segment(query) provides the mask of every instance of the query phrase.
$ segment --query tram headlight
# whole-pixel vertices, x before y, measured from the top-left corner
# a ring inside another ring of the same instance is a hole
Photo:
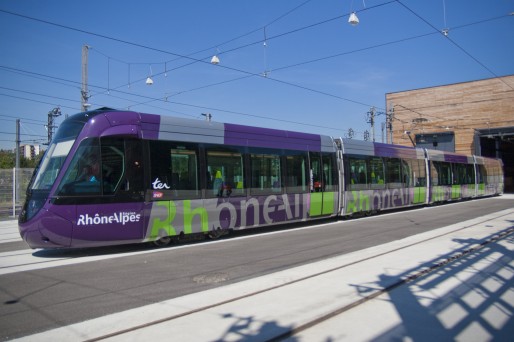
[[[31,199],[26,202],[24,207],[19,217],[19,222],[21,223],[25,222],[29,220],[36,215],[43,206],[46,200],[42,199]]]

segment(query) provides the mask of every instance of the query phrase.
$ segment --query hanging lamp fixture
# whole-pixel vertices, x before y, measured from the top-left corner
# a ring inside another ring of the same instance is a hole
[[[210,63],[214,65],[218,65],[220,62],[220,60],[218,56],[220,52],[219,48],[216,49],[217,51],[213,56],[210,61]]]
[[[350,24],[353,26],[355,26],[359,24],[359,20],[356,14],[356,12],[352,12],[349,17],[348,22]]]
[[[214,55],[211,59],[210,63],[214,65],[216,65],[220,63],[220,61],[218,57],[216,56],[218,55]]]
[[[148,77],[147,78],[145,83],[150,86],[151,84],[152,86],[154,82],[152,78],[152,68],[150,64],[150,73]]]
[[[353,10],[353,0],[352,0],[351,5],[351,13],[347,22],[353,26],[357,26],[359,23],[359,19],[357,16],[356,11]],[[364,9],[366,9],[366,5],[364,0],[363,1],[363,5]]]

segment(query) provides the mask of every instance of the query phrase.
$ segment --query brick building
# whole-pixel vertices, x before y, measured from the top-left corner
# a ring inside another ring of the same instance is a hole
[[[513,183],[514,171],[514,75],[502,77],[399,92],[385,94],[388,108],[394,112],[392,123],[392,143],[408,146],[416,146],[467,154],[473,154],[501,158],[504,164],[505,180],[506,191],[514,191]]]

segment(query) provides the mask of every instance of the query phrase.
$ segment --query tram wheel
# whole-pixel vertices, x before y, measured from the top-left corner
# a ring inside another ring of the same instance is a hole
[[[162,237],[154,241],[153,242],[155,246],[159,247],[163,247],[169,245],[171,241],[172,240],[170,236],[164,236],[166,237]]]
[[[228,234],[229,232],[228,230],[224,230],[224,229],[219,228],[211,231],[207,234],[210,239],[213,240],[220,238],[220,237]]]

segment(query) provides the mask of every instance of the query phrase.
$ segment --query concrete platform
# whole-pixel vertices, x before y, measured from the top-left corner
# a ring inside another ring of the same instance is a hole
[[[114,314],[19,339],[25,341],[80,341],[98,338],[111,341],[170,341],[263,341],[277,338],[292,341],[315,341],[464,340],[469,341],[510,340],[514,334],[514,208],[375,247],[233,284]],[[396,286],[400,281],[431,269],[435,265],[443,266],[409,282]],[[381,292],[393,286],[391,291]]]

